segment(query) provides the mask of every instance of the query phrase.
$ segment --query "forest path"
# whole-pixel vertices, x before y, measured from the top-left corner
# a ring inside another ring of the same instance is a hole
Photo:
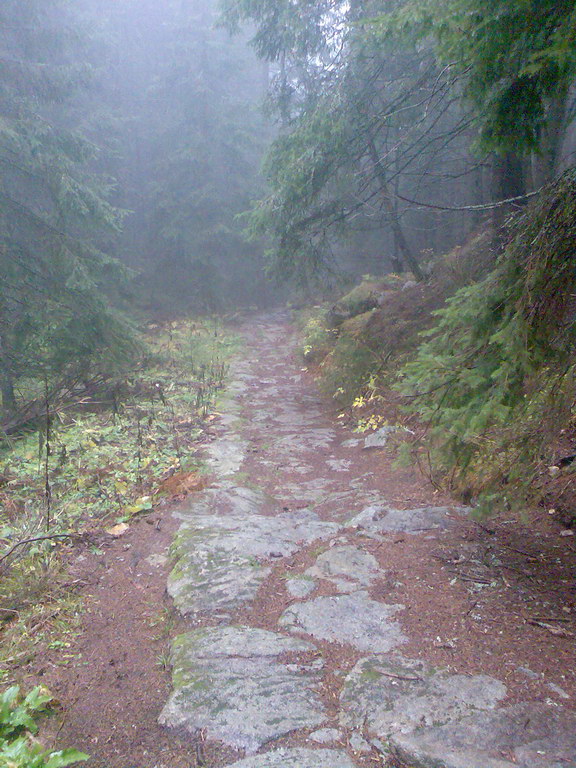
[[[483,543],[463,510],[454,509],[409,471],[393,470],[385,449],[367,448],[363,437],[343,429],[297,359],[295,332],[283,314],[255,318],[245,330],[246,346],[242,360],[236,361],[214,442],[208,447],[208,462],[217,482],[175,513],[182,523],[174,545],[175,564],[168,590],[191,629],[173,642],[173,691],[159,719],[162,725],[186,730],[197,743],[198,764],[223,765],[234,761],[235,768],[352,768],[356,766],[405,764],[425,768],[546,768],[576,766],[576,717],[556,700],[570,696],[547,675],[539,647],[487,630],[481,610],[502,604],[501,586],[473,564]],[[467,573],[453,576],[464,559]],[[452,574],[440,564],[454,562]]]

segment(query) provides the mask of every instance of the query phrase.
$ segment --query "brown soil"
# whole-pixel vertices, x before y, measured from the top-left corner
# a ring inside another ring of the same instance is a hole
[[[503,679],[509,690],[508,702],[549,699],[571,708],[576,703],[576,667],[574,657],[576,631],[575,540],[561,535],[563,529],[542,509],[519,520],[510,516],[479,524],[461,515],[453,529],[418,535],[390,534],[383,543],[357,537],[385,568],[383,579],[374,587],[372,596],[407,607],[397,616],[410,640],[401,653],[470,674],[487,673]],[[236,756],[229,750],[204,742],[202,732],[193,737],[160,728],[156,719],[169,694],[169,676],[166,668],[169,640],[185,626],[175,617],[165,593],[168,566],[146,558],[165,554],[178,524],[170,513],[174,505],[166,502],[149,517],[131,526],[125,535],[116,539],[104,535],[98,543],[103,554],[96,554],[85,544],[77,546],[70,568],[71,578],[84,580],[85,611],[81,634],[68,652],[75,655],[75,665],[59,666],[58,651],[51,651],[30,671],[34,679],[49,686],[62,704],[62,714],[57,724],[52,720],[45,735],[61,747],[75,746],[93,755],[88,768],[184,768],[225,765]],[[412,469],[396,469],[389,450],[367,451],[338,447],[330,456],[355,460],[355,476],[374,472],[374,483],[390,503],[403,508],[451,502]],[[319,553],[313,545],[279,562],[254,603],[233,618],[264,628],[276,629],[277,619],[289,602],[284,583],[287,575],[305,570]],[[328,671],[321,693],[333,716],[342,678],[333,672],[351,667],[359,657],[348,649],[327,642],[321,649]],[[336,445],[352,436],[337,419],[332,402],[325,402],[325,426],[338,431]],[[375,765],[376,755],[354,756],[360,764]],[[269,373],[266,361],[253,371],[264,379]],[[322,582],[315,595],[331,593],[327,582]],[[317,457],[319,473],[327,457],[321,450]],[[296,737],[287,737],[278,744],[296,743]],[[320,513],[328,519],[331,509],[319,507]],[[259,485],[268,483],[260,467]],[[349,487],[343,474],[342,492]],[[297,506],[298,500],[288,500],[286,505]],[[301,367],[296,356],[290,364]],[[243,470],[250,473],[250,458]]]

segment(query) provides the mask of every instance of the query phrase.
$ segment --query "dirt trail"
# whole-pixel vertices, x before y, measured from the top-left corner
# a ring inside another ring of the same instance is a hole
[[[299,365],[289,325],[280,317],[256,321],[248,333],[246,358],[236,366],[219,438],[210,446],[210,462],[219,477],[216,485],[181,515],[182,525],[175,546],[177,560],[168,589],[192,629],[173,644],[174,691],[159,720],[246,754],[261,753],[238,763],[242,767],[286,764],[318,766],[355,765],[395,757],[415,764],[476,767],[524,765],[529,767],[576,764],[576,718],[559,704],[574,696],[567,665],[557,670],[549,638],[521,627],[528,642],[502,624],[494,623],[495,600],[519,600],[501,571],[499,556],[468,520],[468,510],[458,510],[432,494],[423,499],[421,486],[406,473],[392,472],[388,461],[360,438],[341,430]],[[570,630],[563,629],[559,651],[565,653]],[[548,622],[563,627],[566,611]],[[310,749],[321,744],[338,750]],[[559,608],[542,604],[543,613]]]
[[[556,531],[504,519],[479,527],[467,513],[433,490],[413,469],[393,469],[391,453],[384,447],[366,448],[364,438],[343,428],[329,402],[319,395],[297,352],[295,333],[284,314],[258,318],[245,327],[246,345],[242,358],[233,365],[232,382],[206,456],[216,482],[175,510],[173,520],[162,523],[164,541],[178,523],[169,591],[182,620],[172,649],[173,689],[156,725],[150,712],[166,697],[162,680],[150,677],[150,655],[139,654],[136,681],[117,681],[117,710],[125,736],[113,742],[117,760],[108,761],[109,768],[179,768],[186,765],[220,767],[233,762],[239,768],[349,768],[373,765],[407,765],[425,768],[576,768],[576,749],[573,554]],[[148,607],[160,599],[161,563],[145,559],[159,550],[150,525],[143,551],[146,574],[132,581],[133,594],[150,589]],[[82,702],[87,731],[93,734],[98,711],[81,685],[67,725],[67,738],[78,736]],[[126,643],[141,642],[142,633],[126,633]],[[126,621],[119,617],[121,648]],[[146,613],[146,596],[134,610]],[[110,628],[103,626],[104,642],[110,643]],[[147,686],[155,685],[144,707]],[[106,602],[106,584],[98,586]]]

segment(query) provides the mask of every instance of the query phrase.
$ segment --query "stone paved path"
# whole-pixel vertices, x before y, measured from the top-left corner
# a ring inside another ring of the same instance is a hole
[[[299,368],[284,318],[270,316],[250,326],[242,361],[235,364],[216,439],[209,448],[209,465],[218,482],[178,513],[183,523],[172,550],[175,563],[168,587],[177,607],[190,623],[190,631],[175,640],[173,648],[173,692],[159,719],[163,725],[187,729],[239,751],[235,768],[350,768],[367,765],[403,764],[420,768],[576,768],[576,719],[572,713],[534,702],[507,708],[505,683],[487,675],[467,675],[435,668],[402,653],[407,637],[402,626],[403,605],[375,596],[372,586],[386,576],[384,568],[362,544],[394,535],[424,536],[454,525],[451,509],[440,506],[398,511],[383,497],[373,476],[357,465],[362,439],[327,426],[322,402]],[[306,552],[307,564],[294,569],[290,557]]]

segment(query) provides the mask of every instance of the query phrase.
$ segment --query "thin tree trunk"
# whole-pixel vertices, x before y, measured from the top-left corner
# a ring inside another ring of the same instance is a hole
[[[532,156],[532,172],[534,189],[538,189],[554,180],[556,174],[558,170],[558,163],[566,128],[566,108],[567,94],[561,94],[551,100],[547,106],[547,120],[542,132],[540,147],[540,152]]]
[[[2,410],[4,415],[8,417],[12,416],[16,413],[17,407],[16,398],[14,388],[14,383],[10,368],[9,362],[6,355],[2,337],[0,334],[0,392],[2,399]]]
[[[522,158],[514,153],[508,152],[502,155],[495,155],[493,159],[492,172],[492,200],[496,202],[520,197],[526,193],[524,168]],[[504,226],[507,218],[513,209],[511,204],[497,206],[493,211],[494,240],[492,245],[497,252],[501,249],[503,242],[502,238]]]
[[[374,171],[380,187],[385,207],[388,214],[396,243],[399,251],[406,266],[411,270],[418,281],[423,281],[425,278],[418,262],[407,241],[390,193],[385,171],[382,165],[374,140],[370,138],[368,141],[368,148]]]

